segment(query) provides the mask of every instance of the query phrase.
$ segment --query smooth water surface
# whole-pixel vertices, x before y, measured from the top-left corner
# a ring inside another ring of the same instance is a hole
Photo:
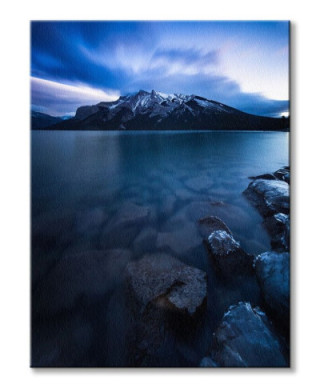
[[[32,276],[33,298],[33,335],[32,362],[34,366],[81,366],[128,366],[126,351],[130,320],[124,289],[124,281],[120,276],[118,282],[113,282],[114,273],[106,281],[114,284],[103,297],[73,305],[52,315],[42,312],[43,300],[50,303],[46,298],[46,284],[60,259],[67,256],[75,259],[78,253],[93,250],[116,249],[129,249],[132,255],[131,260],[137,260],[148,252],[166,252],[186,263],[206,271],[208,276],[208,302],[204,320],[191,338],[169,338],[156,365],[185,366],[196,366],[207,350],[213,332],[229,305],[244,299],[258,305],[261,297],[254,277],[239,284],[225,284],[215,272],[198,229],[198,220],[204,216],[217,215],[229,226],[234,236],[248,253],[257,254],[270,249],[270,239],[262,225],[262,218],[242,194],[250,182],[248,177],[274,171],[288,164],[289,133],[279,132],[170,132],[120,132],[32,131]],[[149,219],[120,233],[112,228],[116,218],[121,216],[121,209],[134,205],[146,207],[150,213]]]

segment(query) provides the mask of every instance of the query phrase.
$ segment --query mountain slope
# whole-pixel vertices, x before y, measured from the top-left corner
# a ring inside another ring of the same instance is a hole
[[[63,118],[51,116],[49,115],[34,111],[32,111],[31,114],[31,128],[34,129],[42,129],[47,127],[59,123],[64,120],[63,119]]]
[[[288,126],[288,119],[279,119],[250,115],[215,101],[194,95],[173,94],[169,95],[153,91],[151,93],[141,90],[133,95],[122,96],[115,102],[104,102],[91,106],[85,106],[78,108],[75,117],[52,126],[49,128],[56,129],[97,130],[176,130],[185,129],[238,130],[285,130]]]

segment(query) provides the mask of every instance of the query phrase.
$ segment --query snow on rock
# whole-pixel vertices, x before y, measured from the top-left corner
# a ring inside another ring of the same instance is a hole
[[[224,230],[217,230],[213,232],[212,232],[208,238],[208,241],[210,245],[211,251],[214,255],[228,255],[229,253],[237,251],[240,247],[240,243],[236,241],[235,240],[232,235],[231,235],[227,232]]]
[[[206,242],[210,255],[213,259],[216,266],[224,275],[230,275],[252,272],[252,265],[253,257],[245,252],[241,247],[239,242],[235,240],[232,234],[224,224],[221,226],[219,222],[217,222],[211,226],[216,228],[207,238]]]

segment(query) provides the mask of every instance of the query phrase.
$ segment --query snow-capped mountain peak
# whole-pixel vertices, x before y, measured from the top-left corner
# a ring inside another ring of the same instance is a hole
[[[282,129],[286,123],[280,123],[278,119],[274,119],[250,115],[223,104],[197,95],[171,94],[164,93],[153,90],[150,93],[141,89],[138,93],[120,96],[118,100],[110,102],[101,102],[96,105],[79,107],[74,118],[61,124],[61,128],[80,129],[102,129],[106,130],[119,129],[239,129]]]

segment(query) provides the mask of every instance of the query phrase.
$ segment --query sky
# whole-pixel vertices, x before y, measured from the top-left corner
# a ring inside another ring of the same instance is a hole
[[[113,101],[124,95],[142,90],[169,93],[193,94],[217,101],[249,113],[275,117],[289,114],[289,23],[284,21],[244,22],[208,22],[192,21],[160,22],[151,21],[93,22],[31,22],[31,99],[32,109],[55,116],[73,115],[79,106],[96,104],[102,101]]]

